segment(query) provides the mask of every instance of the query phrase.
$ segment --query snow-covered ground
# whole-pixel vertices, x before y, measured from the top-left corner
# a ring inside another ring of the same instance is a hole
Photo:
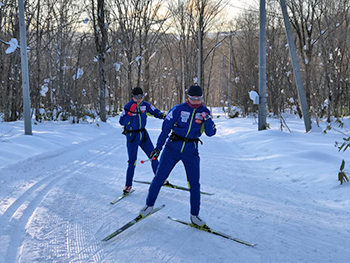
[[[228,119],[215,108],[214,117],[218,130],[217,135],[210,138],[202,136],[204,144],[200,146],[201,166],[201,190],[216,193],[212,196],[202,195],[200,216],[213,228],[237,238],[259,244],[253,248],[173,222],[167,216],[189,221],[189,192],[166,188],[162,189],[155,205],[166,204],[165,208],[107,242],[100,241],[106,236],[136,216],[145,203],[148,185],[134,183],[136,191],[115,205],[109,203],[121,194],[124,186],[127,159],[125,138],[118,123],[118,117],[110,119],[107,123],[71,124],[64,122],[50,122],[33,125],[33,136],[24,135],[22,122],[0,123],[0,262],[8,263],[15,262],[193,262],[245,262],[249,263],[284,262],[327,262],[342,263],[349,262],[350,219],[350,183],[339,185],[337,177],[342,158],[349,162],[349,152],[339,152],[334,145],[335,141],[341,142],[344,136],[334,129],[323,134],[326,123],[321,121],[321,126],[306,134],[302,119],[288,115],[285,120],[292,133],[285,128],[281,132],[279,119],[268,119],[271,129],[264,131],[258,131],[256,120],[252,118]],[[142,164],[138,163],[134,179],[150,181],[153,176],[149,163]],[[183,166],[180,162],[170,175],[170,182],[183,186],[187,185]],[[149,117],[148,130],[154,143],[160,131],[161,120]],[[138,162],[147,156],[139,150]],[[345,126],[350,128],[350,120],[345,119]]]

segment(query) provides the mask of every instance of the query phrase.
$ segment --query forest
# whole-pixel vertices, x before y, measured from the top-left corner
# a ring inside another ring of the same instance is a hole
[[[89,116],[104,121],[111,115],[117,115],[130,97],[132,87],[141,86],[146,94],[145,99],[164,111],[185,100],[186,88],[194,83],[199,83],[204,92],[204,101],[207,106],[229,109],[230,116],[245,116],[258,110],[249,97],[249,91],[259,91],[259,1],[249,9],[242,9],[238,15],[232,16],[229,10],[230,2],[226,0],[87,0],[83,1],[69,0],[24,0],[27,36],[27,49],[30,83],[31,114],[37,121],[50,120],[70,120],[75,123]],[[350,35],[350,0],[285,0],[292,29],[303,83],[311,116],[348,116],[350,112]],[[280,3],[278,0],[266,0],[267,110],[273,116],[289,111],[301,114]],[[23,106],[21,70],[19,18],[17,0],[0,0],[0,116],[3,121],[15,121],[23,118]]]

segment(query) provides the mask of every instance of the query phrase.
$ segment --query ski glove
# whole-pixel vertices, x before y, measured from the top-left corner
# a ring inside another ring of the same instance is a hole
[[[133,103],[130,108],[127,114],[130,116],[133,116],[134,111],[135,112],[137,105],[137,103]]]
[[[166,114],[165,113],[161,113],[160,115],[161,119],[165,119],[166,118]]]
[[[208,119],[212,118],[211,115],[210,115],[207,113],[206,112],[202,112],[201,115],[204,121],[208,120]]]
[[[150,159],[155,160],[159,157],[160,153],[160,150],[156,148],[151,152],[150,157]]]

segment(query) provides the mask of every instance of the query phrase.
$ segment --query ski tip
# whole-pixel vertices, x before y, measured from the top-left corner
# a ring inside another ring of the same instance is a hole
[[[250,247],[254,247],[258,245],[259,244],[253,244],[249,243],[247,244],[245,243],[241,243]]]
[[[110,236],[108,236],[104,238],[100,241],[104,242],[109,241],[111,239]]]
[[[206,195],[211,196],[216,194],[214,193],[210,193],[201,191],[200,193],[203,195]]]

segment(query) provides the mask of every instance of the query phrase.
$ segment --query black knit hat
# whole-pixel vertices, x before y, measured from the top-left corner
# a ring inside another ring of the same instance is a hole
[[[188,91],[188,95],[191,96],[202,96],[202,90],[200,86],[196,85],[193,85],[189,87]]]
[[[134,87],[132,90],[132,96],[143,95],[143,90],[139,87]]]

